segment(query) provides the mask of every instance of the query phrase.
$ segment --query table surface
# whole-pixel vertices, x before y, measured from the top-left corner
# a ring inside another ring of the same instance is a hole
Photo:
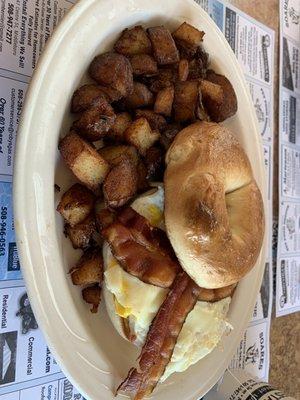
[[[271,324],[271,335],[270,344],[271,360],[269,381],[274,386],[282,389],[287,395],[294,396],[296,400],[300,398],[300,312],[283,317],[277,318],[273,316]],[[274,83],[274,182],[273,191],[274,195],[273,202],[273,215],[278,215],[278,99],[279,55],[278,51],[279,47],[279,0],[231,0],[229,2],[257,20],[275,30],[275,60]]]

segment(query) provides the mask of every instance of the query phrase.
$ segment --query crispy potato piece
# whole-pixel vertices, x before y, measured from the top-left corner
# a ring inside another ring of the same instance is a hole
[[[64,193],[62,197],[60,202],[57,207],[57,210],[62,216],[69,225],[73,226],[79,223],[85,219],[91,212],[94,206],[95,202],[95,197],[93,193],[87,188],[80,184],[76,183]]]
[[[74,132],[71,132],[61,140],[59,144],[59,148],[61,155],[67,166],[71,169],[73,173],[82,183],[93,191],[97,191],[100,185],[109,171],[109,165],[97,152],[92,146],[81,138]]]
[[[189,71],[189,64],[188,60],[184,59],[181,59],[178,65],[178,77],[179,81],[185,81],[188,79]]]
[[[156,61],[149,55],[145,54],[141,54],[139,55],[135,55],[130,58],[130,60],[133,72],[134,75],[138,76],[142,75],[147,76],[151,76],[157,74],[158,70]]]
[[[145,107],[149,106],[153,104],[153,95],[151,91],[143,84],[138,82],[134,82],[133,87],[133,92],[127,96],[126,95],[125,102],[125,106],[129,109],[135,109],[141,107]]]
[[[158,64],[162,65],[171,64],[175,63],[179,61],[179,53],[176,47],[176,45],[172,36],[168,29],[163,26],[158,26],[154,27],[148,28],[148,33],[152,44],[154,56]]]
[[[175,123],[168,125],[168,126],[161,135],[160,140],[161,145],[166,149],[164,150],[168,150],[168,149],[178,133],[182,130],[182,129],[181,125],[177,123]]]
[[[166,120],[163,116],[158,114],[151,110],[148,110],[145,109],[141,110],[136,110],[135,114],[137,118],[143,117],[146,118],[152,130],[157,130],[161,132],[166,128],[167,124]]]
[[[147,149],[149,148],[159,139],[160,135],[158,131],[152,131],[150,126],[146,118],[139,118],[130,125],[125,132],[124,136],[126,141],[136,147],[140,154],[144,155]]]
[[[116,90],[123,96],[129,95],[133,89],[133,77],[131,65],[128,59],[122,55],[116,53],[109,52],[96,56],[92,62],[89,68],[89,73],[92,78],[96,81],[102,85],[110,87]]]
[[[104,99],[99,97],[95,99],[90,108],[83,112],[79,119],[73,123],[73,129],[77,131],[82,137],[90,141],[96,141],[100,139],[107,134],[115,122],[116,116],[113,109],[109,103]]]
[[[108,226],[113,223],[116,218],[116,213],[110,209],[106,208],[104,202],[103,204],[103,208],[99,210],[96,211],[96,225],[99,232],[101,233],[102,229],[104,229]]]
[[[97,283],[101,283],[103,279],[103,261],[101,249],[99,247],[95,247],[85,251],[79,260],[76,264],[70,271],[72,282],[75,285],[88,285]]]
[[[125,131],[131,123],[132,119],[129,113],[125,112],[123,112],[116,115],[116,118],[108,134],[111,137],[117,141],[122,141],[123,139],[123,135]]]
[[[154,93],[156,93],[165,88],[171,86],[176,82],[177,78],[177,74],[175,70],[171,69],[167,68],[169,69],[160,69],[157,76],[151,78],[149,84],[149,89]]]
[[[130,159],[124,158],[120,163],[113,167],[107,176],[104,181],[103,187],[103,191],[106,204],[110,207],[115,208],[121,207],[125,204],[136,194],[137,190],[137,170],[136,168]]]
[[[224,101],[218,104],[210,98],[208,101],[208,96],[205,98],[203,98],[204,105],[205,105],[208,111],[209,115],[214,122],[221,122],[228,118],[236,113],[237,109],[237,98],[233,87],[229,80],[225,76],[215,73],[212,69],[207,71],[206,79],[211,82],[221,87],[223,92]]]
[[[173,106],[174,112],[174,117],[177,122],[191,121],[195,119],[199,93],[199,81],[186,81],[184,82],[177,82],[175,85],[175,90]]]
[[[112,166],[119,164],[121,160],[125,157],[131,160],[135,167],[138,163],[138,159],[139,160],[136,148],[132,146],[126,145],[113,145],[111,146],[106,146],[98,150],[98,153]]]
[[[170,117],[172,112],[172,108],[174,97],[174,86],[170,86],[168,87],[163,89],[157,93],[156,100],[154,106],[154,112],[159,113],[157,114],[162,114],[165,116]]]
[[[146,167],[143,161],[140,160],[137,166],[137,191],[140,192],[144,192],[149,187],[149,183],[147,179],[148,172]]]
[[[147,170],[147,179],[153,180],[154,179],[158,180],[163,179],[164,156],[162,149],[154,146],[149,148],[146,152],[144,159]]]
[[[93,213],[86,218],[81,222],[72,227],[68,223],[65,227],[65,233],[71,241],[74,249],[82,248],[83,249],[88,247],[92,241],[92,237],[96,230],[95,219]]]
[[[217,104],[221,104],[224,100],[224,95],[222,87],[219,85],[211,82],[207,80],[202,80],[200,83],[200,88],[204,102],[206,98],[210,98],[209,99]]]
[[[199,47],[196,52],[195,56],[189,63],[189,74],[188,78],[189,80],[200,79],[198,78],[203,79],[205,78],[209,62],[208,52],[207,54],[201,47]]]
[[[108,100],[108,98],[98,85],[89,84],[88,85],[84,85],[82,86],[74,92],[71,102],[71,111],[72,113],[76,113],[84,111],[91,107],[93,103],[97,98],[101,98],[104,100]]]
[[[175,40],[175,42],[188,47],[191,48],[197,49],[197,48],[201,43],[205,34],[205,32],[199,30],[193,26],[185,22],[184,22],[174,31],[172,35]]]
[[[82,290],[82,296],[85,302],[92,305],[91,312],[93,313],[97,313],[98,309],[101,299],[101,289],[98,284],[93,286],[87,287]]]
[[[152,54],[152,48],[151,43],[148,36],[146,32],[142,26],[136,26],[130,29],[126,28],[122,33],[120,37],[117,41],[114,46],[114,50],[118,53],[122,54],[126,56],[130,56],[138,54]]]

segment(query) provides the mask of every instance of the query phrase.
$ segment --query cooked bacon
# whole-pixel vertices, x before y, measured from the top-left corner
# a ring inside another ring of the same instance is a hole
[[[138,368],[131,368],[127,377],[117,390],[129,393],[134,396],[134,400],[139,400],[152,392],[163,374],[167,365],[171,359],[176,342],[179,334],[187,316],[194,306],[197,301],[200,289],[185,272],[180,272],[177,276],[169,293],[159,310],[149,330],[146,341],[140,355]]]
[[[146,219],[138,214],[133,210],[126,209],[118,218],[119,220],[102,230],[102,234],[109,244],[113,254],[127,272],[137,277],[141,280],[147,283],[166,288],[171,286],[177,274],[181,269],[174,255],[164,232],[151,226]]]

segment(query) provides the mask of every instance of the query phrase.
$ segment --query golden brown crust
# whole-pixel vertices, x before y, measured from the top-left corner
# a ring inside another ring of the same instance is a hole
[[[161,115],[158,114],[151,110],[146,109],[142,109],[142,110],[137,109],[135,112],[136,118],[140,118],[141,117],[146,118],[152,130],[157,131],[164,131],[167,125],[166,119]]]
[[[77,178],[87,187],[96,192],[98,191],[100,185],[107,174],[109,169],[109,165],[97,152],[94,147],[84,140],[74,132],[71,132],[61,140],[59,144],[59,149],[62,157],[66,164],[72,171]]]
[[[80,184],[76,183],[64,193],[62,197],[60,202],[57,207],[57,211],[62,215],[66,222],[72,226],[73,226],[82,221],[90,214],[94,206],[95,202],[95,197],[93,193],[87,188]]]
[[[157,93],[155,102],[154,107],[154,112],[159,113],[157,114],[162,114],[167,117],[171,116],[174,97],[174,86],[170,86],[161,90]]]
[[[97,313],[98,309],[101,299],[101,289],[98,284],[93,286],[87,287],[82,290],[82,296],[85,302],[86,302],[92,306],[91,311],[93,313]]]
[[[75,285],[89,285],[99,283],[101,283],[103,279],[103,261],[101,249],[99,247],[95,247],[85,251],[77,263],[70,271],[72,282]]]
[[[94,217],[93,213],[86,218],[81,222],[72,227],[69,225],[65,225],[65,233],[69,238],[72,242],[73,248],[77,249],[80,248],[84,249],[88,247],[92,240],[93,235],[96,231],[95,217]]]
[[[114,50],[118,53],[122,54],[126,56],[130,56],[138,54],[152,54],[152,48],[151,43],[148,36],[146,32],[142,26],[136,26],[130,29],[126,28],[121,34],[120,38],[117,41],[114,46]]]
[[[112,107],[107,101],[104,97],[98,97],[92,102],[91,106],[87,109],[81,114],[80,118],[73,123],[73,129],[77,131],[79,135],[89,141],[96,141],[107,135],[107,133],[112,127],[115,121],[116,116]]]
[[[179,53],[177,49],[173,38],[170,32],[163,26],[159,26],[155,27],[148,28],[149,37],[152,45],[154,56],[158,64],[162,65],[171,64],[175,63],[179,61]]]
[[[204,104],[207,109],[212,121],[221,122],[235,114],[237,110],[237,100],[235,92],[232,85],[228,79],[224,76],[216,73],[212,70],[208,70],[205,79],[221,87],[223,92],[223,101],[219,102],[216,102],[215,99],[210,97],[208,93],[203,96],[203,100]]]
[[[180,122],[191,121],[195,120],[199,96],[199,81],[186,81],[184,82],[176,82],[175,87],[174,101],[173,103],[174,117],[175,121]]]
[[[92,78],[100,84],[106,86],[110,87],[116,90],[123,96],[127,95],[132,91],[133,87],[133,77],[131,65],[128,59],[122,55],[112,52],[108,52],[103,54],[96,56],[92,62],[89,68],[89,73]]]
[[[111,207],[116,208],[120,207],[127,203],[137,192],[137,171],[136,167],[130,159],[125,156],[118,164],[114,166],[108,174],[104,181],[103,186],[103,191],[105,200],[107,205]]]
[[[152,105],[153,103],[154,98],[152,92],[143,84],[138,82],[134,82],[133,85],[133,91],[124,99],[125,105],[128,109],[134,109],[142,107],[146,107]]]
[[[75,91],[72,98],[71,105],[71,112],[76,113],[84,111],[91,107],[93,103],[97,98],[101,97],[106,100],[108,100],[108,98],[98,85],[88,84],[82,86]]]
[[[151,76],[157,74],[158,70],[156,61],[149,55],[145,54],[141,54],[139,55],[135,55],[130,58],[130,61],[134,75],[139,76],[141,75],[146,76]]]
[[[251,167],[246,154],[234,136],[226,128],[214,123],[198,122],[184,129],[177,135],[168,152],[166,158],[167,168],[165,174],[165,219],[168,235],[182,267],[200,287],[209,288],[218,288],[233,284],[240,280],[254,265],[261,249],[264,232],[264,215],[261,194],[253,177]]]
[[[189,64],[188,60],[184,59],[181,59],[178,65],[178,77],[179,81],[185,81],[188,79],[189,71]]]

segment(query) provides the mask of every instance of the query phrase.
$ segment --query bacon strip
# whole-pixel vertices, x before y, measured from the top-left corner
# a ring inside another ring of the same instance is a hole
[[[185,272],[179,272],[169,293],[159,310],[149,330],[146,341],[139,358],[139,368],[132,368],[129,372],[127,377],[117,390],[129,393],[134,396],[134,400],[140,400],[145,396],[150,394],[156,386],[172,356],[177,339],[185,320],[197,301],[200,289],[189,277]]]
[[[134,210],[126,210],[117,218],[120,219],[102,230],[102,235],[110,245],[113,254],[127,272],[137,277],[143,281],[163,288],[171,286],[177,274],[181,269],[175,257],[172,252],[171,247],[163,231],[152,227],[145,218],[134,212]]]

